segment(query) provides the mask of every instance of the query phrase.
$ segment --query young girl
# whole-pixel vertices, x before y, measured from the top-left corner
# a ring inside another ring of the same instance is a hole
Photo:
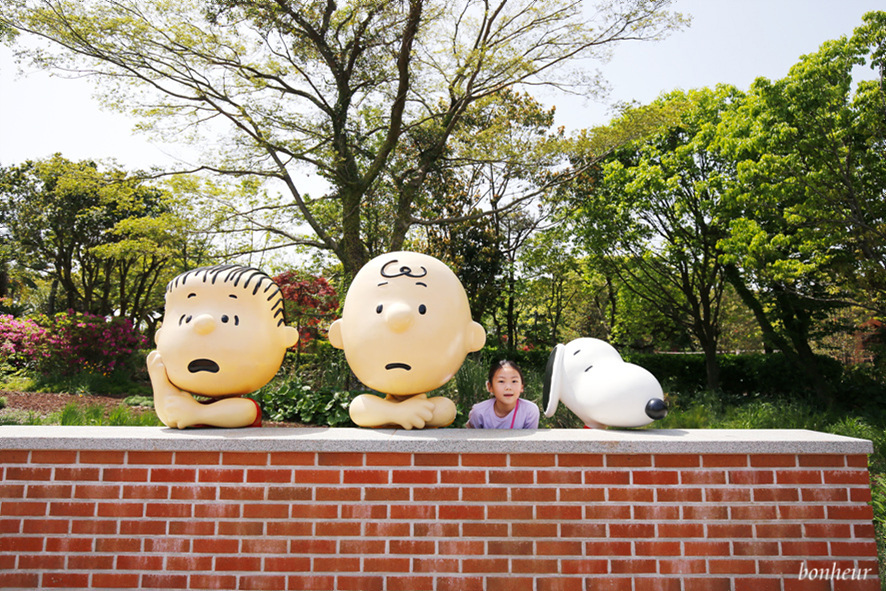
[[[519,398],[524,389],[523,376],[519,367],[513,361],[503,360],[492,363],[486,385],[487,389],[493,398],[474,405],[469,414],[468,428],[501,429],[537,429],[540,415],[539,408],[533,403]]]

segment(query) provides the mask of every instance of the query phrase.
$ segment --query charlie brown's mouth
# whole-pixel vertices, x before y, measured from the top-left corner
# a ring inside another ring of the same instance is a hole
[[[209,359],[204,359],[202,358],[191,361],[188,366],[189,372],[194,373],[204,372],[216,373],[219,371],[219,367],[217,363]]]
[[[409,371],[412,369],[411,366],[405,363],[390,363],[385,366],[385,370],[398,369],[403,369]]]

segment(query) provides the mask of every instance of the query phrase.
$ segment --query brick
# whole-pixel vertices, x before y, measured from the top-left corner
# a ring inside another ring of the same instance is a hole
[[[533,589],[533,581],[532,577],[514,577],[516,576],[498,577],[489,576],[485,578],[486,586],[486,591],[512,591],[515,589]]]
[[[558,564],[558,560],[556,559],[513,557],[511,560],[511,572],[516,573],[548,573],[557,572]]]
[[[165,465],[172,464],[174,456],[174,452],[146,451],[128,451],[126,460],[127,464],[142,464]]]
[[[834,520],[850,520],[869,521],[873,519],[873,511],[871,506],[867,505],[862,505],[858,506],[827,506],[827,519]]]
[[[453,453],[444,454],[440,453],[417,453],[413,455],[413,466],[456,466],[460,465],[460,455]],[[492,454],[481,454],[485,456]]]
[[[818,470],[776,470],[776,484],[822,484],[822,472]]]
[[[220,501],[264,501],[267,493],[268,495],[268,500],[288,500],[281,498],[271,498],[269,491],[272,487],[276,492],[283,488],[290,488],[288,487],[273,487],[255,486],[240,485],[236,486],[219,486],[217,490],[217,499]],[[179,498],[173,492],[170,498]]]
[[[358,487],[345,487],[337,486],[333,487],[317,486],[305,487],[307,491],[313,491],[314,500],[318,502],[345,502],[358,501],[362,499],[362,488]]]
[[[377,485],[385,485],[390,483],[390,472],[387,470],[372,470],[367,469],[363,470],[347,470],[343,471],[342,484]]]
[[[177,465],[202,465],[206,466],[219,465],[221,462],[221,453],[208,451],[204,452],[198,451],[176,451],[173,462]]]
[[[317,455],[317,466],[341,466],[358,467],[364,465],[364,454],[359,452],[319,452]]]
[[[653,458],[653,463],[656,468],[691,468],[700,467],[702,460],[701,455],[693,454],[656,454]]]
[[[658,485],[675,485],[679,483],[679,472],[671,470],[637,470],[632,473],[632,484],[641,486]]]
[[[534,471],[530,470],[490,470],[488,473],[488,482],[491,484],[532,484],[535,482],[534,475]]]
[[[652,467],[652,456],[648,454],[607,454],[605,457],[605,465],[610,468],[615,467],[635,468],[642,467]]]
[[[439,482],[442,484],[487,484],[487,472],[479,470],[440,470]]]
[[[638,574],[655,573],[657,569],[656,561],[652,559],[641,559],[634,558],[630,559],[610,559],[610,569],[613,574]]]
[[[247,469],[246,478],[246,483],[289,483],[293,482],[293,470],[289,469]]]
[[[338,576],[336,580],[337,584],[336,589],[342,591],[382,591],[384,588],[384,577],[380,576]]]
[[[483,591],[483,578],[479,577],[436,577],[436,587],[437,591]]]
[[[578,520],[582,518],[583,506],[574,505],[540,505],[536,507],[536,518],[540,520],[555,520],[559,521],[568,520]]]
[[[230,466],[232,465],[241,466],[265,466],[269,465],[269,454],[260,452],[222,452],[221,464]]]
[[[119,570],[162,571],[164,562],[163,556],[134,555],[123,554],[117,557],[115,568]]]
[[[196,573],[191,575],[189,582],[186,578],[186,586],[192,589],[237,589],[237,577],[232,575],[208,574]],[[167,586],[163,580],[163,575],[158,575],[157,579],[161,584],[153,585],[160,588]]]
[[[756,565],[755,561],[751,559],[729,558],[723,559],[710,559],[708,562],[708,571],[712,574],[731,574],[735,575],[746,574],[756,574]]]
[[[66,519],[28,519],[23,521],[21,534],[66,534],[70,532],[70,522]]]
[[[436,541],[436,554],[443,556],[451,555],[456,556],[470,556],[483,554],[485,550],[485,542],[481,541],[476,541],[453,539],[445,539]]]
[[[176,518],[184,518],[191,517],[194,509],[192,505],[184,503],[146,503],[144,507],[145,517]],[[197,505],[198,509],[204,505]]]
[[[588,520],[603,520],[607,521],[622,520],[627,520],[631,518],[631,507],[628,505],[610,505],[589,505],[584,507],[584,518]]]
[[[704,521],[721,520],[725,520],[729,518],[729,510],[728,506],[711,504],[703,505],[689,505],[682,507],[682,518],[688,520],[699,520]]]
[[[102,471],[101,478],[102,482],[147,482],[149,477],[150,472],[149,468],[113,467],[105,467]]]
[[[804,537],[811,538],[850,538],[852,530],[850,524],[842,523],[808,523],[804,525]]]
[[[36,484],[32,483],[27,486],[27,495],[16,494],[15,497],[20,497],[25,496],[30,499],[72,499],[73,485],[67,484]],[[25,487],[21,487],[23,491]]]
[[[737,578],[735,580],[734,591],[782,591],[781,579],[759,578]]]
[[[340,514],[342,519],[351,520],[369,520],[384,519],[388,517],[388,507],[385,505],[353,505],[349,504],[340,506]]]
[[[374,539],[358,538],[356,539],[343,539],[338,542],[338,553],[343,555],[352,554],[358,555],[381,554],[386,554],[387,541],[383,539]],[[424,542],[432,546],[434,542]]]
[[[265,529],[265,522],[263,521],[221,521],[217,522],[216,533],[219,536],[234,536],[238,537],[255,536],[262,536]],[[310,535],[310,524],[307,524],[309,529],[308,533],[303,535]],[[270,533],[267,535],[275,535]]]
[[[750,465],[753,467],[795,467],[797,464],[797,457],[792,455],[782,454],[755,454],[750,456]]]
[[[802,525],[798,523],[758,523],[755,527],[755,535],[759,538],[771,538],[796,539],[802,536]]]
[[[630,485],[631,471],[623,470],[594,470],[585,472],[585,484],[594,485],[592,484],[609,485]]]
[[[731,546],[728,541],[686,541],[683,545],[683,556],[725,557],[730,556]]]
[[[270,465],[275,466],[316,466],[316,452],[275,452],[270,455]],[[377,456],[385,454],[373,454]]]
[[[400,467],[412,465],[412,454],[408,453],[370,453],[364,455],[365,466],[377,466]]]
[[[680,482],[684,485],[696,485],[707,484],[711,485],[718,484],[726,484],[726,472],[722,471],[706,469],[708,470],[686,470],[680,471]]]
[[[511,524],[511,535],[516,538],[536,538],[557,537],[558,523],[546,523],[530,521],[531,522],[515,522]]]
[[[667,488],[655,488],[655,494],[656,502],[661,503],[698,503],[703,501],[703,489],[697,488],[673,487]]]
[[[485,519],[485,507],[473,505],[443,505],[436,507],[437,519],[444,520],[474,521]],[[428,509],[434,509],[431,505]]]
[[[844,502],[848,500],[848,490],[842,487],[838,488],[831,487],[827,488],[814,487],[816,488],[801,488],[800,491],[802,501],[814,503],[839,502]]]
[[[517,454],[508,454],[508,465],[512,467],[532,467],[539,468],[557,466],[557,456],[553,454],[539,453],[521,453]]]
[[[238,579],[238,589],[243,590],[261,590],[278,591],[285,588],[286,578],[284,575],[268,575],[241,575]]]
[[[490,504],[486,506],[486,519],[502,521],[530,521],[534,519],[536,508],[532,506]],[[543,514],[541,506],[538,509],[541,520]],[[577,515],[580,515],[580,509],[575,507]]]
[[[823,470],[822,473],[824,484],[855,484],[864,486],[868,486],[870,482],[869,472],[866,470]]]
[[[556,490],[557,500],[560,502],[596,503],[605,502],[606,489],[600,488],[580,487],[582,488],[558,487]],[[514,490],[511,489],[512,500],[517,500],[513,498]],[[536,490],[546,491],[549,489],[533,489]]]
[[[133,518],[139,518],[144,516],[145,509],[143,503],[137,503],[121,502],[107,502],[98,504],[96,510],[96,516],[100,517]]]
[[[201,483],[244,483],[246,471],[244,469],[230,468],[204,468],[200,467],[198,471],[197,481]]]
[[[697,575],[706,573],[706,561],[703,559],[681,558],[676,559],[662,559],[658,560],[658,572],[664,575],[672,575],[676,574],[685,575]]]
[[[676,541],[642,540],[638,540],[634,542],[635,555],[640,556],[647,556],[651,557],[658,556],[679,556],[681,553],[681,543]]]
[[[504,467],[508,465],[508,456],[504,454],[470,453],[461,454],[460,463],[446,465],[459,465],[463,467]],[[425,465],[435,465],[433,463]]]
[[[461,501],[475,503],[479,502],[486,503],[498,503],[505,504],[509,499],[509,489],[504,487],[465,487],[461,489]],[[509,505],[503,508],[510,509],[514,505]],[[494,508],[491,505],[490,509]]]
[[[551,470],[535,470],[536,483],[542,485],[556,484],[560,485],[575,484],[581,484],[583,480],[583,476],[581,472],[575,471]]]
[[[705,537],[705,527],[703,524],[683,523],[660,523],[656,525],[658,538],[700,538]]]
[[[705,577],[704,579],[688,578],[684,579],[683,591],[732,591],[732,580],[728,578],[723,578]]]
[[[52,479],[52,468],[48,467],[16,466],[6,467],[5,474],[5,481],[12,481],[19,480],[28,481],[48,481]],[[57,480],[68,480],[68,478],[57,478]],[[96,469],[94,474],[99,475]]]
[[[121,499],[122,486],[118,484],[112,485],[77,484],[74,493],[74,498],[81,499]]]
[[[173,521],[168,522],[169,535],[182,535],[204,537],[214,535],[216,530],[216,521]],[[161,520],[153,523],[163,523]]]
[[[435,470],[393,470],[390,474],[390,483],[395,484],[435,484],[439,482],[439,473]]]
[[[151,468],[150,473],[150,482],[197,482],[197,470],[194,468]]]
[[[430,520],[437,519],[438,506],[433,504],[427,504],[425,505],[392,505],[389,509],[390,519],[409,520]],[[457,506],[440,506],[439,510],[444,512],[448,519],[457,519],[460,517],[455,514],[457,510]],[[472,507],[474,518],[483,519],[483,507],[476,506]]]
[[[393,557],[389,556],[382,558],[364,557],[362,569],[365,572],[380,572],[385,573],[389,572],[398,573],[406,573],[410,572],[411,559],[407,557]]]
[[[751,490],[746,488],[706,488],[704,491],[704,501],[711,503],[731,503],[750,502],[751,498]]]
[[[771,470],[731,470],[727,472],[729,484],[738,485],[743,485],[758,486],[770,484],[774,484],[775,480],[775,473]]]
[[[265,557],[264,566],[265,571],[278,572],[309,572],[311,568],[311,559],[304,556],[271,556]]]
[[[403,576],[389,575],[385,577],[386,591],[433,591],[434,587],[434,577],[430,576]]]
[[[42,587],[49,588],[85,588],[89,586],[89,575],[84,573],[64,573],[48,572],[42,574]]]
[[[14,516],[43,516],[47,514],[47,508],[51,505],[44,501],[3,501],[0,505],[0,515],[5,517]],[[52,505],[57,505],[60,503],[52,503]]]
[[[581,555],[583,550],[582,542],[578,541],[549,541],[539,540],[535,542],[536,546],[536,555],[541,556],[570,556]]]
[[[514,487],[509,487],[503,490],[509,491],[511,501],[519,503],[527,502],[536,503],[554,503],[557,499],[557,488],[536,488]],[[602,495],[603,489],[597,489]]]
[[[335,577],[331,575],[301,575],[290,576],[287,580],[288,588],[294,591],[327,591],[335,588]]]
[[[287,540],[281,539],[252,539],[246,538],[241,540],[240,554],[285,554],[288,550],[288,544]]]
[[[213,556],[202,556],[189,555],[185,556],[170,556],[166,557],[166,571],[184,571],[195,572],[210,571],[212,567]],[[268,557],[267,562],[273,559]]]
[[[36,464],[52,464],[56,465],[65,464],[73,464],[77,462],[77,452],[68,450],[32,450],[30,458],[30,462]]]
[[[493,556],[528,555],[533,554],[533,542],[529,540],[491,540],[487,542],[487,554]]]
[[[121,494],[121,498],[132,500],[133,499],[167,499],[169,494],[169,487],[166,485],[132,485],[134,486],[123,485]]]
[[[605,462],[605,456],[601,454],[558,454],[557,459],[557,465],[561,467],[603,467]]]
[[[573,574],[580,575],[598,575],[608,573],[609,568],[608,559],[591,559],[586,558],[582,559],[562,559],[560,560],[562,574],[569,575]]]
[[[608,501],[612,503],[652,503],[654,500],[654,492],[652,489],[636,486],[635,487],[623,488],[610,487],[607,491]]]
[[[273,504],[267,503],[263,504],[251,503],[245,503],[242,507],[242,517],[245,519],[259,520],[270,519],[284,519],[288,517],[290,513],[290,508],[288,504]]]
[[[764,503],[793,503],[799,501],[800,497],[800,491],[795,488],[790,488],[783,487],[779,488],[753,488],[753,501]]]

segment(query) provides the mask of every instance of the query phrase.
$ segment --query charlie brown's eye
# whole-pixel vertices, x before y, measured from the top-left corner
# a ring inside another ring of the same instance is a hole
[[[419,313],[422,315],[426,314],[427,310],[426,306],[423,304],[421,304],[418,309]]]
[[[229,322],[229,318],[227,315],[223,315],[221,318],[222,323],[227,323]]]
[[[379,304],[376,309],[376,313],[380,315],[383,309],[383,305],[381,304]]]

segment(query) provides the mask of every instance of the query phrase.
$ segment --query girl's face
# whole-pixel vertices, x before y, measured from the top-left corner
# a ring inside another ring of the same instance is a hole
[[[487,383],[487,389],[495,398],[498,403],[504,407],[510,408],[517,404],[517,400],[524,389],[524,386],[519,372],[511,366],[506,366],[498,369],[494,375],[492,381]]]

